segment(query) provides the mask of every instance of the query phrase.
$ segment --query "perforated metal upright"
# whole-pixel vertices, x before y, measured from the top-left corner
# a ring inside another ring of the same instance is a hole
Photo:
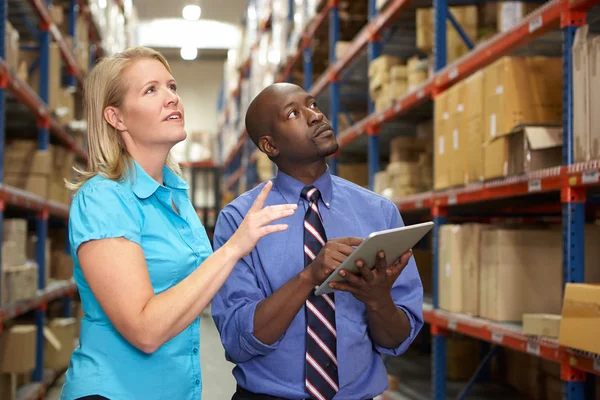
[[[563,188],[561,194],[563,229],[563,283],[581,283],[585,281],[584,271],[585,257],[585,214],[586,192],[585,188],[577,188],[568,186]],[[573,73],[572,46],[577,28],[586,23],[586,12],[565,9],[561,16],[561,26],[563,33],[563,165],[570,165],[574,163],[573,104]],[[563,383],[563,398],[570,400],[583,400],[585,396],[585,374],[573,369],[566,359],[561,366],[561,379]]]
[[[379,127],[368,130],[368,166],[369,188],[374,191],[374,178],[376,173],[379,172],[380,167],[379,142]],[[379,33],[375,33],[369,38],[368,53],[369,62],[371,62],[381,55],[381,47],[382,47]],[[371,22],[376,18],[378,13],[376,0],[369,0],[368,9],[369,22]],[[371,115],[375,110],[375,106],[370,94],[369,92],[368,110]]]
[[[340,22],[338,4],[339,6],[339,0],[329,0],[331,7],[329,13],[330,22],[329,23],[329,59],[330,65],[334,65],[337,61],[336,52],[336,46],[340,36]],[[329,118],[334,132],[338,136],[338,116],[340,105],[340,98],[339,77],[334,75],[329,76],[330,84],[330,113]],[[338,160],[333,156],[330,160],[330,168],[332,174],[337,175],[337,164]]]

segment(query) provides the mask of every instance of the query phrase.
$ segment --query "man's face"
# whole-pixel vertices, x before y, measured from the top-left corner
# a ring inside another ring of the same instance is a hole
[[[284,159],[301,162],[315,161],[334,154],[339,148],[334,132],[328,120],[319,109],[314,98],[297,85],[288,85],[275,91],[272,110],[278,110],[273,115],[274,122],[272,126],[272,133],[276,148]]]

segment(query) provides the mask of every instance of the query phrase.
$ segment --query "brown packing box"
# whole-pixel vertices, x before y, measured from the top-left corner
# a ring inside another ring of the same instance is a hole
[[[551,314],[523,314],[523,333],[527,335],[542,336],[557,338],[559,335],[561,319],[561,315]]]
[[[433,23],[433,9],[429,8],[418,8],[416,11],[416,47],[424,52],[429,53],[433,50],[434,24]]]
[[[561,293],[562,283],[562,232],[560,227],[545,230],[535,229],[491,229],[482,231],[480,277],[480,294],[479,299],[480,317],[497,321],[521,321],[524,313],[541,313],[556,314],[560,313],[562,301]],[[600,249],[596,244],[600,242],[600,227],[593,225],[586,225],[585,234],[585,273],[586,281],[592,283],[600,282],[600,269],[596,268],[600,257]]]
[[[550,126],[518,126],[507,136],[498,137],[484,144],[484,175],[486,179],[491,179],[529,172],[560,165],[562,160],[562,128]]]
[[[466,88],[466,98],[470,100],[466,109],[467,125],[467,159],[465,175],[466,183],[471,183],[483,180],[484,176],[483,121],[483,91],[484,75],[482,71],[479,71],[465,80]]]
[[[539,6],[540,4],[512,1],[508,1],[506,2],[498,2],[497,5],[498,10],[497,15],[497,30],[500,32],[506,32],[520,22],[525,17]]]
[[[589,43],[589,25],[583,25],[576,30],[575,36],[572,48],[573,99],[573,108],[574,162],[584,162],[590,160],[590,112],[590,102],[589,98],[590,94],[589,85],[589,53],[588,49]]]
[[[391,162],[386,168],[390,181],[390,185],[395,188],[399,188],[405,186],[412,186],[416,187],[419,186],[421,179],[421,171],[418,162]]]
[[[392,99],[396,99],[404,95],[408,92],[408,84],[406,80],[391,80],[388,87],[388,96]]]
[[[24,190],[45,199],[48,198],[49,182],[48,175],[34,174],[16,174],[6,173],[4,176],[4,184],[15,187],[19,189]]]
[[[360,186],[367,187],[369,183],[368,180],[368,164],[364,163],[338,163],[338,176],[349,181],[354,183]]]
[[[18,266],[9,266],[3,267],[2,274],[2,280],[1,297],[0,302],[2,306],[13,303],[34,298],[37,294],[38,282],[38,267],[36,263],[28,261],[24,265]]]
[[[484,69],[484,125],[485,133],[484,142],[510,133],[515,126],[522,124],[553,124],[562,122],[562,60],[558,58],[536,57],[526,58],[504,57]],[[548,85],[548,81],[555,84]]]
[[[467,138],[468,118],[467,109],[470,103],[465,101],[467,98],[467,87],[465,82],[460,82],[448,90],[448,106],[450,117],[450,130],[449,157],[451,161],[450,168],[450,186],[464,185],[466,176],[465,172],[469,155],[467,151]]]
[[[17,325],[4,331],[0,338],[0,373],[28,373],[34,370],[35,366],[36,336],[36,325]]]
[[[428,69],[429,67],[427,59],[420,59],[416,56],[409,59],[407,63],[408,75],[408,89],[409,91],[414,89],[428,79],[429,73]]]
[[[389,91],[388,87],[390,79],[388,71],[384,71],[376,74],[369,78],[369,91],[372,97],[375,98],[379,96],[384,93]]]
[[[434,188],[437,190],[447,188],[450,183],[449,162],[450,164],[450,152],[448,140],[449,135],[448,131],[450,127],[450,121],[448,103],[448,92],[443,92],[436,97],[434,101],[435,105],[434,116]]]
[[[453,381],[466,380],[470,378],[477,368],[479,361],[480,344],[476,340],[466,337],[458,335],[452,335],[447,338],[446,359],[446,367],[447,369],[446,378]]]
[[[560,328],[559,343],[564,346],[597,354],[600,354],[600,340],[598,340],[598,332],[600,332],[600,285],[566,283],[564,302],[562,310],[562,320]]]
[[[18,31],[14,28],[10,22],[6,21],[4,42],[5,44],[5,59],[9,68],[16,72],[19,67],[20,45],[20,37]]]
[[[384,190],[390,187],[390,181],[389,174],[385,171],[380,171],[375,174],[374,179],[374,192],[380,194],[382,194]]]
[[[14,218],[4,220],[3,225],[2,261],[2,267],[0,270],[5,270],[6,267],[23,265],[26,260],[27,224],[27,220]]]
[[[465,224],[461,225],[445,225],[440,228],[440,250],[438,274],[439,290],[439,302],[440,308],[451,312],[479,316],[479,282],[481,233],[489,226],[480,224]]]
[[[2,373],[0,376],[0,399],[5,400],[16,400],[17,380],[17,374]]]
[[[590,51],[589,58],[589,104],[590,104],[587,110],[589,112],[590,140],[590,159],[595,160],[600,159],[600,113],[595,110],[595,108],[600,102],[600,36],[593,38],[589,50]]]
[[[380,97],[376,99],[375,104],[375,111],[377,112],[382,111],[390,107],[393,103],[393,99],[390,98],[387,93],[383,93]]]
[[[399,58],[387,55],[383,55],[370,62],[368,70],[368,77],[371,78],[377,75],[381,75],[388,72],[393,66],[402,64],[402,62]]]
[[[425,144],[423,139],[416,139],[415,137],[407,136],[398,136],[390,141],[390,163],[401,162],[417,162],[421,151],[422,153],[426,148]]]
[[[75,348],[74,341],[76,337],[76,318],[58,318],[49,321],[46,333],[47,337],[49,336],[48,331],[53,335],[56,340],[46,340],[44,354],[44,367],[55,370],[63,370],[68,368],[72,352]],[[55,346],[58,342],[59,346]]]
[[[33,174],[50,175],[52,172],[52,149],[42,150],[38,150],[38,146],[37,141],[31,140],[11,140],[6,142],[4,164],[4,173],[19,174],[23,173],[28,174]]]
[[[348,49],[351,45],[351,42],[347,41],[337,41],[335,51],[336,59],[338,59],[342,58]]]
[[[448,12],[453,14],[453,15],[464,31],[471,40],[475,40],[477,38],[478,16],[477,6],[460,6],[458,7],[449,7]],[[454,61],[469,52],[469,49],[464,42],[450,21],[447,21],[446,33],[447,37],[447,60],[449,63]]]

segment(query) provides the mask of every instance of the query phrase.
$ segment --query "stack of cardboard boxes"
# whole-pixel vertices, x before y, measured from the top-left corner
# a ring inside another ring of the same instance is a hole
[[[589,34],[589,28],[586,24],[577,30],[572,50],[573,60],[573,96],[574,159],[577,163],[600,159],[600,114],[593,109],[600,101],[600,65],[597,61],[600,56],[600,36]]]
[[[6,143],[4,163],[4,183],[11,186],[27,191],[43,198],[67,205],[70,201],[70,197],[65,185],[64,178],[70,178],[75,159],[75,155],[64,147],[51,145],[47,150],[38,150],[37,141],[27,140],[11,140]]]
[[[558,58],[536,57],[523,58],[505,57],[437,96],[435,100],[435,161],[435,189],[441,189],[486,179],[498,178],[562,164],[561,163],[562,131],[559,127],[562,117],[562,60]]]
[[[499,322],[521,322],[526,315],[527,322],[544,326],[555,324],[556,317],[527,315],[532,314],[560,314],[562,305],[562,230],[551,225],[545,229],[512,228],[500,226],[476,224],[444,225],[440,232],[440,251],[438,272],[440,308],[456,313],[462,313]],[[600,227],[588,224],[586,231],[585,277],[587,282],[600,283],[600,270],[595,268],[600,258],[600,249],[594,245],[600,238]]]
[[[67,247],[67,241],[68,237],[66,229],[58,229],[56,228],[49,231],[48,236],[50,238],[51,242],[50,254],[51,262],[50,278],[57,280],[67,280],[73,278],[73,270],[74,264],[73,259],[70,253],[66,251]]]
[[[2,306],[23,300],[30,299],[37,295],[38,281],[38,267],[36,263],[27,259],[27,220],[21,219],[6,219],[3,224],[2,263],[1,267],[2,283],[0,304]]]
[[[20,36],[18,32],[12,25],[9,21],[6,21],[4,42],[5,44],[5,61],[9,69],[14,73],[18,72],[19,66],[20,40]]]

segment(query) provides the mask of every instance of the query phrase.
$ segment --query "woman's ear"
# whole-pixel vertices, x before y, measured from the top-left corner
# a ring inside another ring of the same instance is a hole
[[[121,112],[120,114],[119,110],[115,107],[110,106],[105,108],[104,113],[104,117],[107,122],[114,128],[119,131],[125,131],[128,129],[123,122],[121,116]]]
[[[272,158],[277,156],[279,155],[279,151],[276,146],[274,139],[270,136],[262,136],[259,140],[258,145],[259,149],[270,157]]]

